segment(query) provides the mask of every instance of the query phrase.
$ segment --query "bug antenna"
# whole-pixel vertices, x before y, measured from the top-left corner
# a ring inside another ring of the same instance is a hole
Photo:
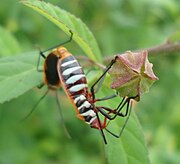
[[[49,91],[49,88],[44,94],[36,103],[29,113],[27,114],[25,118],[24,118],[20,121],[25,121],[35,110],[36,108],[43,99],[45,98]]]
[[[129,103],[130,105],[130,109],[127,117],[124,124],[123,125],[123,126],[120,132],[119,137],[120,138],[126,126],[130,116],[132,109],[132,101],[129,101],[127,105],[127,108],[129,108]]]
[[[63,115],[60,104],[58,97],[57,91],[55,92],[56,94],[56,101],[58,106],[59,114],[60,112],[61,121],[62,125],[67,137],[70,139],[71,139],[71,137],[64,122],[64,118]]]

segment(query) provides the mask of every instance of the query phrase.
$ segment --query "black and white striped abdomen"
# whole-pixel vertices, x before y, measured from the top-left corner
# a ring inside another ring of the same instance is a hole
[[[82,116],[87,124],[91,124],[97,117],[96,114],[93,109],[93,105],[89,102],[88,101],[84,95],[78,95],[74,100],[74,102],[76,105],[78,112],[79,110],[79,115]]]
[[[71,97],[72,96],[79,94],[86,94],[87,91],[88,93],[87,84],[86,78],[81,66],[79,64],[77,60],[72,56],[69,56],[61,60],[60,71],[60,75],[62,79],[61,79],[64,83],[67,90],[69,91]]]
[[[86,77],[82,69],[82,68],[76,59],[72,56],[65,57],[67,58],[62,59],[59,67],[60,71],[60,76],[66,91],[67,91],[68,95],[74,103],[78,112],[79,117],[83,117],[86,123],[91,124],[96,118],[96,113],[94,112],[92,104],[88,101],[86,97],[88,94],[87,82]]]

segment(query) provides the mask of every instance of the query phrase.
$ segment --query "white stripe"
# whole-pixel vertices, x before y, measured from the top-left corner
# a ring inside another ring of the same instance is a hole
[[[88,123],[89,124],[90,124],[98,117],[96,116],[92,118],[91,119]]]
[[[76,97],[74,100],[75,105],[80,99],[82,101],[86,99],[84,95],[83,95]]]
[[[73,86],[70,88],[69,89],[70,92],[76,92],[81,90],[86,87],[87,87],[87,84],[78,84],[74,86]]]
[[[79,69],[82,69],[80,68],[82,67],[79,66],[75,67],[69,68],[63,71],[62,75],[65,76],[70,74],[75,71]]]
[[[83,113],[81,113],[81,116],[89,116],[93,117],[97,115],[96,114],[93,110],[88,110],[87,112]]]
[[[75,75],[71,77],[66,80],[66,84],[72,84],[76,82],[82,78],[82,77],[86,77],[85,76],[84,74],[78,74],[80,75]]]
[[[78,106],[78,110],[79,110],[84,107],[87,108],[88,108],[92,105],[87,101],[85,101],[79,108]]]
[[[61,64],[62,67],[64,67],[73,63],[78,62],[75,60],[70,60],[72,61],[68,61],[66,62]]]

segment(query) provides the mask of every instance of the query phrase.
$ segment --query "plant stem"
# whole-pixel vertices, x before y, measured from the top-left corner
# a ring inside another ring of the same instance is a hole
[[[180,43],[167,43],[163,44],[149,48],[143,50],[147,50],[148,52],[148,54],[153,55],[155,55],[165,53],[172,53],[180,51]]]
[[[138,52],[140,51],[147,50],[149,55],[156,55],[170,53],[180,52],[180,43],[174,43],[166,42],[166,43],[152,47],[144,49],[140,49],[133,52]],[[105,65],[98,63],[85,56],[78,56],[76,57],[80,60],[86,61],[84,62],[89,63],[89,65],[93,64],[97,66],[102,69],[105,69],[106,68]],[[110,61],[114,58],[114,54],[113,56],[109,56],[105,57],[104,61],[102,62],[105,63],[109,63],[109,61]]]
[[[152,47],[143,49],[136,50],[133,52],[138,52],[140,51],[147,50],[149,55],[155,55],[164,54],[171,53],[180,52],[180,43],[174,43],[166,42],[166,43]],[[110,61],[115,57],[113,56],[108,56],[104,59],[104,63],[108,63]]]

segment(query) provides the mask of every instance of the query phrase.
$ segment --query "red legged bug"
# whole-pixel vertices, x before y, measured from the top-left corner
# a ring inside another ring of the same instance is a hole
[[[113,64],[114,64],[115,60],[113,60],[104,72],[99,78],[92,86],[91,89],[90,87],[91,92],[88,91],[88,87],[86,77],[84,73],[82,68],[79,63],[76,59],[66,48],[62,47],[59,47],[54,50],[47,56],[51,55],[50,54],[57,57],[58,59],[57,66],[57,70],[60,81],[65,92],[67,96],[71,101],[76,111],[77,115],[78,118],[84,121],[92,127],[100,130],[103,137],[105,143],[107,143],[103,130],[104,129],[116,137],[120,137],[119,136],[114,134],[106,128],[107,125],[106,120],[112,120],[119,116],[123,117],[127,116],[129,108],[129,104],[132,97],[130,98],[124,98],[121,102],[116,109],[112,109],[102,106],[95,106],[95,102],[100,101],[106,100],[117,96],[115,95],[110,96],[100,99],[95,99],[95,93],[97,92],[101,85],[106,74]],[[104,114],[104,119],[101,123],[98,113],[99,111],[103,116]],[[127,104],[127,106],[125,114],[121,113],[122,108]],[[98,84],[99,84],[96,91],[95,91],[94,87]],[[109,114],[110,113],[115,114],[112,116]]]
[[[117,96],[116,94],[99,99],[94,98],[96,93],[97,93],[101,86],[103,82],[104,78],[108,71],[116,61],[116,59],[112,60],[110,64],[107,67],[104,72],[99,78],[92,86],[89,93],[88,89],[87,80],[82,68],[79,63],[76,59],[66,48],[62,47],[62,45],[71,41],[73,34],[70,30],[71,36],[69,40],[62,44],[55,46],[44,51],[40,51],[40,56],[43,57],[45,59],[44,66],[44,82],[48,87],[50,89],[56,91],[56,97],[59,107],[59,103],[57,95],[57,89],[62,86],[67,96],[71,101],[76,111],[78,118],[84,121],[88,124],[93,128],[100,130],[105,144],[107,143],[103,130],[104,129],[111,134],[116,137],[120,137],[130,114],[129,109],[130,100],[135,97],[123,98],[119,104],[116,109],[112,109],[104,106],[95,106],[95,102],[109,99],[113,98]],[[124,125],[120,133],[120,135],[116,135],[106,128],[108,124],[106,120],[114,120],[118,116],[123,117],[128,116]],[[33,109],[30,113],[34,110],[41,100],[48,94],[48,90],[37,103]],[[101,122],[99,115],[100,112],[104,116],[104,120]],[[50,49],[54,49],[46,56],[43,54],[47,51],[52,50]],[[126,110],[125,114],[121,112],[126,104]],[[37,70],[40,71],[38,67],[40,61],[40,57],[39,58],[38,63]],[[97,90],[94,89],[97,84]]]
[[[104,139],[104,142],[107,143],[104,134],[102,130],[106,125],[106,119],[102,124],[101,122],[98,115],[97,114],[96,108],[94,104],[96,100],[93,101],[91,92],[89,94],[88,87],[86,77],[84,73],[82,68],[76,59],[66,48],[62,47],[58,47],[58,48],[51,52],[51,54],[53,54],[57,56],[58,60],[57,67],[57,71],[63,88],[67,96],[71,101],[76,111],[77,115],[78,118],[84,121],[88,124],[93,128],[95,128],[101,130],[102,135]]]

